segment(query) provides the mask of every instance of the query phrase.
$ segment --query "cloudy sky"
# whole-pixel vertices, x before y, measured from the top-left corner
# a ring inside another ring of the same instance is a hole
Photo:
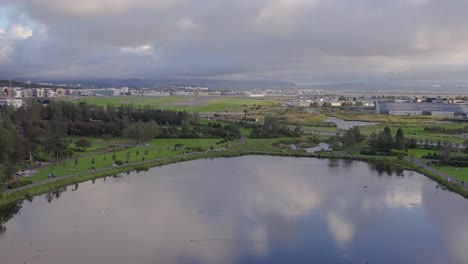
[[[468,0],[235,0],[51,0],[0,0],[0,78],[24,77],[29,78],[120,78],[137,77],[148,78],[171,77],[246,80],[283,80],[307,83],[372,81],[445,81],[449,82],[468,81]]]

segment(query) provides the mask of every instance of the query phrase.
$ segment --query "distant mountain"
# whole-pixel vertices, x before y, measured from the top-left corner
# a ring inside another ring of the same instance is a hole
[[[374,91],[403,92],[408,93],[413,92],[430,92],[451,93],[457,93],[464,94],[468,93],[468,84],[459,83],[457,84],[454,83],[450,84],[426,84],[414,83],[410,84],[394,83],[339,83],[335,84],[324,84],[301,86],[297,87],[304,88],[313,88],[327,90],[331,91],[335,90],[340,91]]]
[[[129,79],[100,79],[78,80],[47,80],[42,82],[58,84],[76,85],[79,84],[85,87],[121,87],[123,86],[140,88],[141,87],[147,87],[147,88],[173,85],[182,86],[201,86],[220,89],[245,89],[268,88],[278,88],[295,87],[295,84],[291,82],[269,81],[237,81],[221,80],[199,79],[144,79],[133,78]]]

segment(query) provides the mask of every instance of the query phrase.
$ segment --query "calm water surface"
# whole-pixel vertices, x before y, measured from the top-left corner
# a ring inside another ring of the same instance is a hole
[[[69,187],[65,190],[36,197],[17,206],[4,209],[0,218],[6,221],[0,234],[0,264],[30,263],[56,264],[107,263],[111,264],[148,263],[344,263],[468,263],[468,201],[457,195],[443,190],[422,175],[408,172],[394,172],[390,168],[375,166],[360,162],[298,158],[249,156],[236,158],[192,161],[153,169],[116,178],[110,177]]]
[[[335,123],[339,129],[347,130],[353,127],[366,126],[370,126],[379,124],[380,123],[372,122],[352,121],[347,121],[334,117],[327,117],[326,122]]]

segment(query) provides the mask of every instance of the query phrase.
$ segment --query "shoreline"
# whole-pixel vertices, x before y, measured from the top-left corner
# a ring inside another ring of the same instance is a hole
[[[368,162],[379,162],[393,166],[399,169],[413,171],[420,173],[446,188],[448,190],[456,193],[468,199],[468,190],[457,184],[448,181],[439,175],[424,168],[411,161],[405,160],[400,160],[395,157],[369,156],[345,154],[339,154],[331,152],[313,153],[287,152],[279,152],[255,150],[234,150],[230,150],[193,153],[190,155],[171,157],[164,159],[149,161],[145,163],[123,166],[116,168],[111,168],[97,172],[91,172],[84,174],[71,176],[67,178],[57,178],[56,180],[30,187],[25,186],[13,192],[0,194],[0,207],[6,206],[12,203],[23,200],[71,185],[118,174],[135,171],[145,171],[151,168],[187,161],[214,158],[221,158],[238,157],[250,155],[268,156],[294,157],[328,159],[338,159]]]

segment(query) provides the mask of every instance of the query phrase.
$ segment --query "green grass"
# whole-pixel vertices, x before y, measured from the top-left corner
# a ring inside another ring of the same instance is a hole
[[[452,166],[439,166],[441,167],[437,167],[437,169],[446,174],[460,180],[468,182],[468,168],[465,167],[461,168],[456,168]]]
[[[158,108],[189,111],[202,112],[241,111],[254,106],[265,106],[274,105],[273,101],[262,98],[256,99],[241,97],[224,97],[182,96],[154,97],[145,96],[141,97],[137,96],[129,96],[127,97],[98,97],[80,98],[76,101],[85,101],[91,104],[104,106],[109,105],[113,105],[115,106],[125,104],[131,104],[143,106],[144,105],[149,105]],[[199,101],[199,105],[183,105],[184,102],[196,102],[195,98],[207,99]]]
[[[427,154],[435,152],[439,152],[434,150],[418,149],[408,149],[408,155],[409,157],[418,158],[422,158]]]
[[[452,135],[437,133],[431,133],[423,129],[427,126],[431,126],[435,125],[434,123],[420,122],[411,124],[407,123],[394,124],[396,123],[385,123],[377,125],[371,126],[360,127],[361,133],[367,136],[373,132],[378,133],[383,130],[386,125],[391,128],[393,134],[395,134],[398,128],[402,128],[406,138],[412,138],[425,142],[426,139],[431,141],[435,143],[440,140],[442,142],[447,141],[453,143],[463,143],[464,140],[456,137]],[[460,126],[458,125],[453,125],[453,127]],[[438,124],[441,126],[446,126]]]
[[[60,177],[60,176],[89,171],[92,166],[98,169],[111,167],[114,162],[111,157],[115,155],[116,159],[124,162],[127,161],[127,153],[130,153],[129,161],[130,163],[141,162],[145,159],[145,161],[161,158],[173,157],[184,153],[189,150],[185,148],[197,148],[201,150],[208,150],[210,147],[219,148],[227,144],[229,145],[236,144],[233,142],[225,143],[222,145],[215,144],[223,139],[215,138],[211,138],[207,139],[160,139],[154,140],[144,145],[133,147],[123,150],[113,152],[103,153],[78,158],[65,161],[40,168],[36,174],[28,178],[26,178],[34,182],[45,180],[50,173],[54,173]],[[182,144],[182,148],[174,149],[175,144]],[[91,164],[94,157],[95,164]],[[75,160],[78,160],[77,165],[75,165]]]
[[[193,97],[185,96],[168,96],[164,97],[134,96],[127,96],[125,97],[92,97],[86,98],[88,97],[79,98],[79,101],[85,101],[89,103],[89,104],[98,105],[104,106],[111,105],[117,106],[123,104],[146,105],[153,105],[157,106],[162,105],[162,106],[167,105],[174,103],[189,100]]]
[[[195,106],[190,108],[191,111],[206,112],[212,112],[233,111],[237,111],[241,112],[249,107],[258,106],[266,106],[273,105],[273,102],[263,99],[258,99],[236,98],[238,97],[230,98],[224,98],[216,98],[206,103],[199,106]]]
[[[366,161],[386,162],[402,169],[413,170],[424,174],[448,188],[449,190],[454,191],[468,198],[468,192],[458,185],[448,182],[444,179],[436,174],[425,170],[413,163],[392,157],[367,156],[356,153],[327,152],[316,155],[290,149],[286,147],[281,147],[274,143],[296,140],[292,138],[281,138],[277,139],[248,139],[246,144],[235,144],[229,150],[198,153],[186,156],[175,155],[171,157],[170,150],[176,142],[187,146],[208,147],[216,143],[219,139],[164,139],[152,141],[149,145],[144,147],[150,149],[165,149],[169,155],[161,155],[164,159],[149,161],[142,165],[133,165],[107,169],[107,170],[95,173],[86,171],[78,175],[72,177],[60,179],[57,181],[30,188],[27,188],[13,193],[0,196],[0,206],[32,196],[47,192],[62,187],[72,184],[85,181],[96,178],[116,174],[141,168],[146,169],[153,166],[159,166],[167,164],[189,160],[204,158],[227,157],[232,157],[244,155],[273,155],[299,157],[316,157],[329,158],[350,159]],[[462,180],[467,180],[468,168],[456,170],[449,167],[442,167],[440,170]],[[176,154],[177,150],[171,153]],[[135,151],[137,147],[131,149]]]

